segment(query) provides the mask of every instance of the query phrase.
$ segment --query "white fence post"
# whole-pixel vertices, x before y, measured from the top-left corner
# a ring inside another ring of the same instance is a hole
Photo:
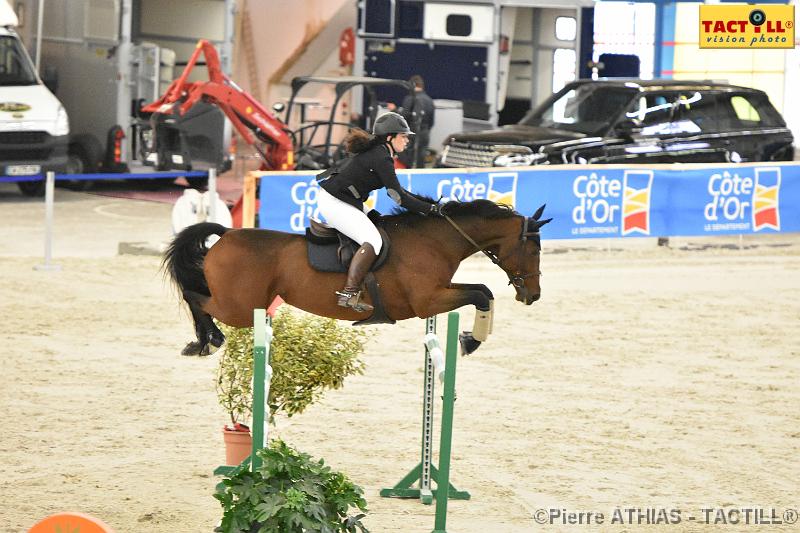
[[[217,200],[218,196],[217,191],[217,182],[216,169],[212,167],[208,171],[208,189],[210,200],[210,204],[208,212],[208,219],[212,222],[216,222],[216,218]]]
[[[45,256],[44,263],[33,267],[37,270],[60,270],[61,266],[51,263],[52,255],[52,241],[53,225],[55,172],[49,170],[46,174],[45,197]]]

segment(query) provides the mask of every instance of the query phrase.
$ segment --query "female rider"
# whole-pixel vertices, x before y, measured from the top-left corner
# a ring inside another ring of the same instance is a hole
[[[337,291],[338,305],[352,308],[360,312],[372,311],[373,307],[360,301],[362,283],[381,250],[382,240],[377,229],[366,213],[364,202],[373,190],[385,187],[390,198],[406,209],[425,215],[439,212],[437,204],[422,200],[408,192],[400,185],[394,169],[393,158],[407,147],[411,132],[405,119],[397,113],[388,112],[376,118],[371,135],[360,129],[352,129],[344,141],[347,152],[354,154],[316,177],[320,186],[318,197],[318,209],[328,223],[360,245],[350,264],[345,285],[341,291]]]

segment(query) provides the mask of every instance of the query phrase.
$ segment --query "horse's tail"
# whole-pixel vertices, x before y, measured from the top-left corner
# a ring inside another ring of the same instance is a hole
[[[203,270],[203,262],[208,251],[206,240],[212,235],[222,236],[229,229],[219,224],[204,222],[189,226],[181,231],[172,241],[165,252],[162,262],[162,268],[177,286],[182,294],[187,290],[208,296],[210,294]]]

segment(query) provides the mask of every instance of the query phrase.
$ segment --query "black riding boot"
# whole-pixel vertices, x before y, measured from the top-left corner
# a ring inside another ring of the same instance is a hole
[[[336,292],[338,305],[344,307],[349,307],[359,312],[369,312],[373,310],[372,306],[366,303],[360,302],[361,289],[364,279],[377,258],[374,249],[371,244],[365,243],[355,253],[350,264],[344,289]]]

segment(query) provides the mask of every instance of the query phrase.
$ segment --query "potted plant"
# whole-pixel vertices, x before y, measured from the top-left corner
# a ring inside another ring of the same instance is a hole
[[[270,357],[273,373],[267,403],[269,407],[269,421],[273,423],[275,414],[282,412],[288,417],[303,411],[323,394],[325,390],[341,388],[347,376],[362,373],[364,366],[359,357],[363,351],[365,336],[363,332],[352,328],[339,326],[335,320],[291,311],[284,307],[277,312],[273,321],[273,337],[270,349]],[[250,455],[251,440],[248,426],[244,423],[252,414],[253,340],[252,328],[236,328],[218,324],[226,337],[225,349],[219,360],[216,387],[220,404],[230,417],[230,422],[223,430],[226,441],[239,441],[240,454],[228,458],[228,464],[238,464]]]
[[[217,373],[216,389],[219,403],[228,414],[230,421],[223,427],[223,431],[226,453],[226,465],[237,465],[251,454],[252,438],[248,426],[244,423],[252,414],[253,345],[251,328],[233,328],[220,323],[219,325],[226,337],[226,344],[219,358]]]
[[[258,452],[263,464],[255,471],[241,470],[222,482],[218,487],[214,497],[219,500],[223,508],[223,517],[219,527],[215,531],[226,533],[259,532],[302,533],[311,531],[337,533],[369,533],[361,522],[367,510],[362,488],[353,483],[343,474],[332,470],[322,459],[314,460],[307,454],[296,451],[280,440],[273,440],[268,446]],[[351,510],[358,514],[350,516]]]

